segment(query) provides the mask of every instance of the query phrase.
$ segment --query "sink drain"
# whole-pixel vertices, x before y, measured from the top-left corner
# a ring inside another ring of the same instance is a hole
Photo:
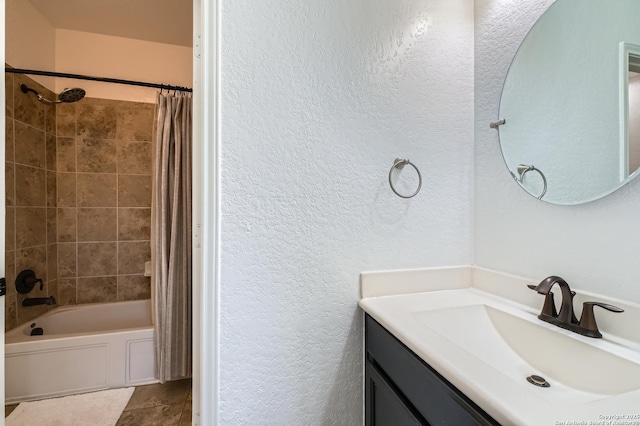
[[[550,384],[543,377],[536,375],[531,375],[526,378],[528,382],[537,386],[542,387],[550,387]]]

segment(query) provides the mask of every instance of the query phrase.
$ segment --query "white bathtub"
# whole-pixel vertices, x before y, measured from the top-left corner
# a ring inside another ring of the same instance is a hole
[[[113,388],[155,383],[154,330],[152,325],[150,300],[100,304],[91,304],[56,308],[38,318],[5,333],[5,403],[12,403]],[[44,336],[30,336],[32,329],[39,327],[43,328]]]

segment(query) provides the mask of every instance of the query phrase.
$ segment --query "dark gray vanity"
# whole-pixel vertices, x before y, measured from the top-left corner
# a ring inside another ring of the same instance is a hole
[[[495,425],[499,424],[427,364],[418,357],[370,316],[366,314],[365,325],[365,343],[366,349],[365,358],[365,426],[392,426],[446,424],[459,426],[464,425]]]

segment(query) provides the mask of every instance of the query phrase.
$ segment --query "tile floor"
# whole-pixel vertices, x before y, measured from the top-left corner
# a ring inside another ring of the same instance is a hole
[[[186,426],[191,425],[192,404],[191,379],[136,387],[131,399],[125,408],[116,426]],[[5,406],[5,418],[15,409],[16,405]]]

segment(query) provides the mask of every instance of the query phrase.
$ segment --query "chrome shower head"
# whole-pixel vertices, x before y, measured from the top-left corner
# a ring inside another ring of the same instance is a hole
[[[26,93],[31,92],[35,94],[40,102],[47,104],[61,103],[65,102],[66,103],[75,102],[80,100],[84,97],[86,93],[84,89],[78,88],[67,88],[62,91],[58,96],[58,100],[54,101],[51,101],[47,99],[34,89],[30,88],[24,84],[21,84],[21,92]]]

